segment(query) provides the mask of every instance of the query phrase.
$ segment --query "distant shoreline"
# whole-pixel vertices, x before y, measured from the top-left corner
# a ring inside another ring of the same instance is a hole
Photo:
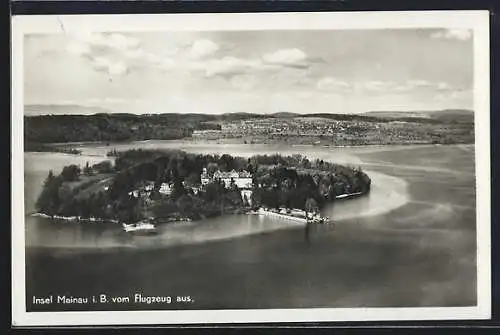
[[[428,144],[462,144],[474,142],[474,113],[460,110],[426,112],[424,117],[411,116],[406,113],[383,113],[384,117],[356,114],[333,114],[316,113],[308,114],[280,113],[271,115],[267,114],[250,114],[240,113],[223,115],[189,114],[132,115],[124,114],[96,114],[92,116],[73,115],[25,117],[24,137],[26,146],[31,145],[36,150],[47,151],[42,147],[50,145],[54,147],[100,143],[107,146],[134,141],[141,143],[158,140],[195,142],[202,141],[209,143],[258,144],[312,145],[334,147],[353,147],[363,145],[405,145]]]
[[[119,145],[134,144],[139,144],[147,142],[169,142],[174,143],[176,142],[188,144],[202,144],[235,145],[246,145],[250,146],[269,145],[274,145],[276,146],[285,145],[293,147],[316,147],[339,148],[370,148],[394,146],[430,146],[444,146],[465,145],[474,146],[476,143],[449,143],[443,144],[439,143],[417,142],[407,143],[409,142],[382,144],[377,143],[367,144],[334,145],[332,144],[311,144],[289,143],[282,141],[275,141],[271,143],[262,142],[256,143],[243,143],[242,141],[222,140],[194,140],[190,138],[186,139],[158,140],[154,139],[135,141],[111,142],[96,141],[88,142],[70,142],[46,143],[42,144],[47,147],[52,147],[57,150],[27,150],[25,148],[24,152],[45,152],[64,153],[72,155],[80,155],[85,153],[78,153],[62,152],[56,148],[67,145],[72,145],[81,147],[88,146],[107,146],[111,147]]]

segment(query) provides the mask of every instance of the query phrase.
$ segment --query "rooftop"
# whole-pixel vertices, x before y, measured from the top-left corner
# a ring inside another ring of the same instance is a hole
[[[217,170],[213,175],[213,178],[219,178],[223,179],[230,178],[250,178],[253,176],[249,172],[245,170],[241,171],[235,171],[234,169],[231,171],[227,171],[229,172]]]

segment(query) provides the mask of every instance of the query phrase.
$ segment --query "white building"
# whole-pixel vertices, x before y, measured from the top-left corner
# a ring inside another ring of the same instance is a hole
[[[142,195],[149,196],[150,194],[154,189],[154,181],[148,181],[143,186],[138,189],[132,191],[128,193],[130,195],[135,197],[136,198],[140,197]]]
[[[216,171],[211,178],[207,172],[206,168],[204,168],[201,178],[202,185],[205,185],[215,180],[220,180],[224,182],[226,188],[230,188],[232,181],[241,189],[252,189],[252,176],[249,172],[245,171],[238,172],[234,170],[228,172]]]
[[[202,186],[204,186],[211,182],[212,180],[208,174],[208,173],[206,168],[203,168],[203,171],[201,175],[201,182]]]
[[[204,168],[201,177],[201,182],[203,186],[204,186],[215,180],[220,180],[224,183],[226,188],[231,187],[231,183],[234,181],[235,185],[240,189],[242,199],[247,199],[251,205],[251,201],[252,189],[253,183],[252,174],[247,171],[242,171],[238,172],[234,170],[227,172],[217,171],[210,177],[208,173],[206,168]]]
[[[138,190],[133,190],[135,191],[131,191],[127,194],[133,196],[136,198],[138,198],[140,194],[140,191]]]
[[[172,193],[172,186],[170,184],[166,183],[162,183],[159,190],[160,193],[166,195],[171,195]]]

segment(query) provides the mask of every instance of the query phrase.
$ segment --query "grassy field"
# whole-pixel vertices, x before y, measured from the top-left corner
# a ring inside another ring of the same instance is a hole
[[[115,174],[104,174],[100,174],[90,175],[81,175],[77,181],[67,182],[66,184],[74,194],[77,194],[76,198],[80,199],[89,196],[98,192],[102,190],[103,191],[105,187],[110,185],[112,178]]]

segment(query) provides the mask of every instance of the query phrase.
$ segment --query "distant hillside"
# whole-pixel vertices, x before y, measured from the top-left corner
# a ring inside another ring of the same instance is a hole
[[[211,121],[215,117],[198,114],[167,114],[141,115],[121,113],[110,113],[106,109],[78,106],[25,106],[24,126],[25,146],[36,148],[35,144],[60,142],[117,141],[156,139],[178,139],[190,136],[195,129],[220,129],[219,124],[210,124],[206,121]]]
[[[60,142],[115,141],[121,141],[155,139],[179,139],[191,136],[194,130],[206,130],[210,129],[221,130],[224,123],[242,120],[259,119],[274,119],[278,122],[285,119],[297,119],[298,123],[320,119],[333,120],[344,123],[390,123],[394,121],[404,121],[419,125],[448,124],[463,125],[469,127],[473,125],[474,115],[473,111],[463,110],[425,111],[407,112],[391,112],[377,111],[360,114],[345,114],[323,113],[300,114],[284,112],[272,114],[242,113],[230,113],[217,115],[196,113],[180,114],[173,113],[149,114],[113,113],[103,108],[72,105],[26,105],[25,110],[24,122],[25,128],[25,145],[34,148],[41,147],[37,144]]]
[[[74,105],[25,105],[25,116],[48,115],[60,116],[65,115],[71,116],[82,115],[109,115],[114,118],[133,119],[149,119],[161,122],[166,120],[178,122],[182,120],[188,120],[195,123],[204,122],[211,122],[234,121],[250,119],[275,118],[323,118],[346,121],[349,120],[357,120],[379,122],[398,120],[405,121],[412,121],[428,123],[440,122],[451,123],[474,122],[474,114],[472,110],[457,109],[453,109],[430,111],[373,111],[357,114],[316,113],[306,114],[302,114],[286,112],[280,112],[271,114],[251,113],[228,113],[216,115],[212,114],[193,113],[183,114],[176,113],[148,114],[115,113],[100,107],[93,107]]]
[[[252,119],[257,119],[272,118],[276,116],[267,114],[249,113],[226,113],[224,114],[219,115],[207,114],[201,114],[199,115],[203,115],[208,118],[213,118],[214,121],[234,121]]]
[[[472,110],[458,109],[445,109],[447,110],[427,111],[374,111],[363,113],[363,115],[384,118],[391,118],[395,119],[406,118],[424,118],[431,119],[443,122],[474,122],[474,113]]]
[[[286,118],[303,117],[307,117],[307,115],[287,112],[280,112],[272,114],[268,115],[271,117],[280,118]]]
[[[104,108],[96,107],[92,107],[76,105],[24,105],[24,115],[28,116],[39,115],[77,115],[87,115],[103,113],[108,114],[112,112]]]

